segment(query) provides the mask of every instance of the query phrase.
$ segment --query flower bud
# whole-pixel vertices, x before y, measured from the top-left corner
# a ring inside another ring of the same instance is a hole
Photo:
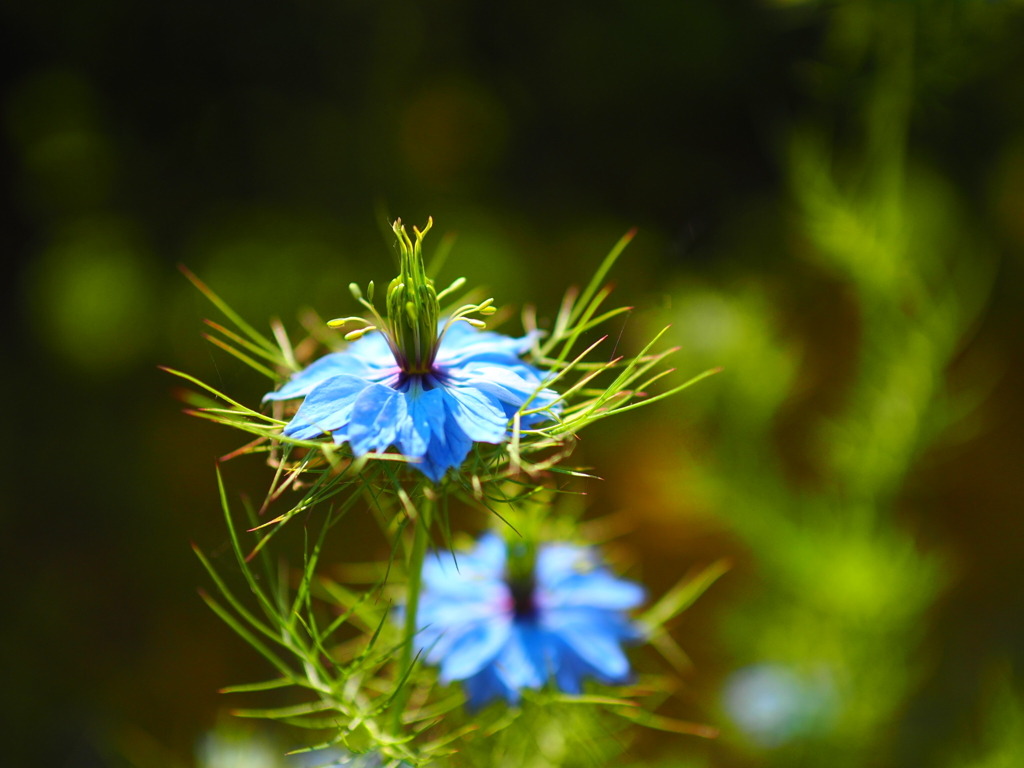
[[[423,231],[413,228],[415,242],[410,238],[399,218],[393,225],[401,253],[401,272],[389,285],[387,299],[387,312],[393,340],[401,356],[400,364],[406,373],[427,373],[432,366],[437,346],[437,330],[440,313],[440,305],[433,281],[427,277],[422,250],[422,239],[433,224],[430,218]]]

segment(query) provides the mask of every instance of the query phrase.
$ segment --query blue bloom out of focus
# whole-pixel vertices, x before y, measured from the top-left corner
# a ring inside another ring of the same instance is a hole
[[[429,663],[439,664],[442,683],[463,680],[471,707],[479,707],[500,696],[516,704],[523,688],[539,689],[552,677],[558,689],[571,694],[581,693],[582,681],[590,676],[606,684],[623,684],[631,678],[631,669],[620,644],[642,639],[642,633],[624,612],[641,604],[646,596],[641,586],[618,578],[602,566],[591,549],[567,544],[549,544],[538,547],[533,572],[510,578],[506,545],[498,535],[486,534],[471,553],[459,556],[458,569],[444,553],[428,558],[423,569],[416,641]]]
[[[828,667],[819,667],[814,674],[801,674],[789,666],[765,663],[748,666],[734,672],[726,682],[723,697],[724,707],[739,729],[753,741],[764,747],[777,747],[797,737],[825,729],[830,725],[838,707],[837,696]]]
[[[413,245],[398,221],[395,230],[402,248],[402,272],[388,289],[388,320],[377,317],[378,324],[347,335],[354,339],[347,350],[325,356],[297,374],[279,390],[265,395],[271,400],[306,398],[283,433],[296,439],[311,439],[327,432],[338,445],[347,441],[356,456],[396,446],[404,455],[420,460],[414,465],[435,482],[451,467],[459,467],[475,442],[499,444],[507,437],[509,420],[529,401],[529,411],[552,409],[522,414],[520,427],[528,429],[548,419],[557,408],[557,392],[542,387],[543,373],[520,359],[532,343],[532,337],[513,338],[473,328],[484,323],[464,317],[470,311],[494,312],[489,303],[459,310],[446,320],[438,318],[439,298],[424,271],[420,243],[425,232],[416,231],[417,241]]]
[[[395,763],[381,756],[380,752],[369,752],[361,754],[354,754],[348,751],[337,748],[327,748],[309,752],[291,754],[284,764],[284,768],[332,768],[344,766],[348,768],[380,768],[385,765],[395,765]],[[403,761],[396,764],[400,768],[410,768],[409,764]],[[239,766],[239,768],[248,768],[248,766]]]

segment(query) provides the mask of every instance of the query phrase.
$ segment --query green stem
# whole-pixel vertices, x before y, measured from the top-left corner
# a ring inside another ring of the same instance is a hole
[[[401,681],[412,665],[414,653],[414,637],[417,631],[417,616],[423,563],[429,539],[430,521],[432,506],[430,501],[424,498],[418,519],[415,523],[413,545],[407,562],[407,589],[404,631],[406,642],[403,648],[396,680]],[[411,693],[411,682],[407,680],[404,688],[398,694],[393,705],[394,717],[394,729],[397,734],[401,728],[401,718]]]

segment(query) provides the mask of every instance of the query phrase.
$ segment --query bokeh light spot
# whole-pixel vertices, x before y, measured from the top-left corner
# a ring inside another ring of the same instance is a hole
[[[72,227],[42,255],[29,276],[29,293],[34,324],[41,341],[66,362],[89,376],[104,376],[116,374],[137,361],[152,342],[154,312],[157,305],[150,258],[137,244],[127,225],[116,221],[89,220]]]
[[[801,674],[787,666],[776,664],[758,664],[742,668],[731,675],[726,682],[723,694],[723,703],[727,713],[742,733],[759,746],[767,748],[779,747],[795,738],[827,727],[833,720],[837,704],[834,686],[826,670],[820,670],[814,675]]]

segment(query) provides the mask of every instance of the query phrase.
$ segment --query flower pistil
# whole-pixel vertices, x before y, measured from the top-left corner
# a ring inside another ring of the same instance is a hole
[[[402,373],[408,376],[421,376],[436,373],[434,363],[443,338],[454,323],[461,320],[480,330],[487,328],[485,322],[468,316],[475,313],[484,316],[493,315],[496,311],[490,298],[478,304],[464,305],[450,315],[446,323],[439,328],[441,309],[440,300],[465,285],[465,278],[459,278],[443,291],[437,293],[433,280],[427,276],[421,242],[432,227],[432,217],[428,217],[428,222],[422,231],[413,226],[414,239],[409,236],[399,217],[392,226],[400,248],[400,273],[389,284],[386,300],[387,320],[380,315],[373,304],[374,283],[369,282],[366,299],[356,283],[349,286],[354,298],[370,311],[378,324],[368,324],[365,319],[358,317],[339,318],[328,322],[329,327],[337,328],[353,322],[367,323],[364,327],[347,333],[346,340],[353,341],[374,330],[381,331]]]

